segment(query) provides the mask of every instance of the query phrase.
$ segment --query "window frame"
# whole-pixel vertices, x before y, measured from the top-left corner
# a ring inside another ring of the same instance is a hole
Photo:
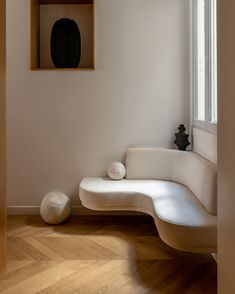
[[[197,19],[198,11],[198,0],[191,0],[191,11],[192,23],[191,28],[192,32],[192,36],[191,40],[192,44],[192,106],[192,123],[194,127],[201,129],[213,134],[217,134],[217,121],[215,122],[212,121],[212,110],[213,106],[212,97],[213,91],[217,98],[217,85],[216,81],[217,75],[217,61],[215,58],[213,65],[215,68],[214,74],[212,71],[212,66],[213,58],[217,55],[212,56],[212,50],[216,50],[214,52],[215,55],[217,52],[217,46],[212,46],[217,42],[216,37],[213,41],[214,31],[216,28],[216,19],[214,19],[212,23],[212,17],[215,9],[213,1],[217,0],[205,0],[205,19],[207,20],[205,24],[205,78],[205,120],[201,120],[197,119],[198,103],[198,50],[198,43],[197,39],[198,33],[198,17]],[[213,80],[212,75],[215,74],[215,86],[212,82]]]

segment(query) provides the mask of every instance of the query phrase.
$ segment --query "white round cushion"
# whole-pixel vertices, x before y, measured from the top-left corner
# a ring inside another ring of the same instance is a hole
[[[61,192],[57,191],[53,191],[53,192],[48,193],[43,199],[41,203],[40,210],[40,212],[41,216],[46,223],[51,224],[58,224],[66,220],[70,214],[71,208],[71,204],[70,199],[68,196]]]
[[[114,162],[110,164],[108,168],[108,176],[112,179],[116,180],[120,180],[124,178],[126,173],[126,169],[124,165],[120,162]]]

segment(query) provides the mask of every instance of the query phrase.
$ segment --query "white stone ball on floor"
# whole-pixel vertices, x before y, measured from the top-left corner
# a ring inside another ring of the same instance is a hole
[[[43,199],[40,208],[40,213],[42,218],[46,223],[51,224],[58,224],[64,221],[69,217],[71,209],[71,204],[70,199],[68,196],[61,192],[57,191],[55,191],[48,193]]]
[[[110,164],[108,168],[108,176],[112,179],[116,180],[120,180],[124,178],[126,173],[126,169],[124,165],[120,162],[114,162]]]

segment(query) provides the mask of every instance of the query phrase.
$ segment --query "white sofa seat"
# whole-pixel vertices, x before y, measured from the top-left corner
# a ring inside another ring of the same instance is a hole
[[[159,163],[164,158],[159,158],[158,162],[154,161],[151,162],[137,163],[141,156],[143,156],[142,152],[153,152],[152,156],[156,158],[153,154],[169,154],[175,156],[186,154],[190,157],[184,157],[184,160],[189,160],[191,156],[195,159],[199,161],[199,166],[204,165],[210,175],[204,176],[205,181],[201,185],[212,185],[211,187],[200,187],[195,189],[202,192],[207,198],[205,202],[214,214],[215,205],[211,198],[215,189],[209,179],[214,183],[215,177],[215,168],[212,164],[190,152],[180,152],[172,150],[167,150],[167,153],[161,149],[129,149],[127,153],[126,163],[127,171],[127,178],[119,181],[115,181],[105,178],[84,178],[80,185],[80,191],[79,195],[82,203],[87,208],[95,210],[120,210],[137,211],[147,213],[153,217],[161,239],[169,245],[177,249],[194,252],[216,252],[216,223],[217,217],[208,211],[208,210],[202,202],[203,194],[198,197],[193,193],[191,189],[184,184],[172,180],[173,171],[173,167],[169,168],[167,172],[162,168],[163,173],[154,170],[151,174],[149,170],[154,167],[160,169]],[[154,174],[161,179],[154,179]],[[149,163],[149,169],[144,165]],[[169,156],[166,160],[169,165]],[[195,178],[191,180],[194,185]],[[132,179],[132,172],[133,176],[138,179]],[[188,162],[184,162],[184,166],[188,164]],[[145,173],[147,178],[151,179],[144,179]],[[137,154],[138,160],[134,158]],[[200,171],[200,166],[196,171]],[[182,167],[179,173],[182,173]]]

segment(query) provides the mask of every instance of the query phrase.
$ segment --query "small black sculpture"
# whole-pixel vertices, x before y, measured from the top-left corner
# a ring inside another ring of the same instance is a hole
[[[56,68],[74,68],[78,67],[80,61],[81,53],[81,35],[77,24],[74,20],[66,18],[61,18],[54,23],[51,34],[51,55],[53,63]]]
[[[185,127],[183,124],[179,124],[181,125],[178,127],[179,132],[175,134],[176,139],[175,139],[174,143],[177,145],[178,149],[178,150],[185,151],[186,151],[187,146],[191,144],[190,143],[188,139],[189,136],[190,135],[185,133],[186,128]]]

